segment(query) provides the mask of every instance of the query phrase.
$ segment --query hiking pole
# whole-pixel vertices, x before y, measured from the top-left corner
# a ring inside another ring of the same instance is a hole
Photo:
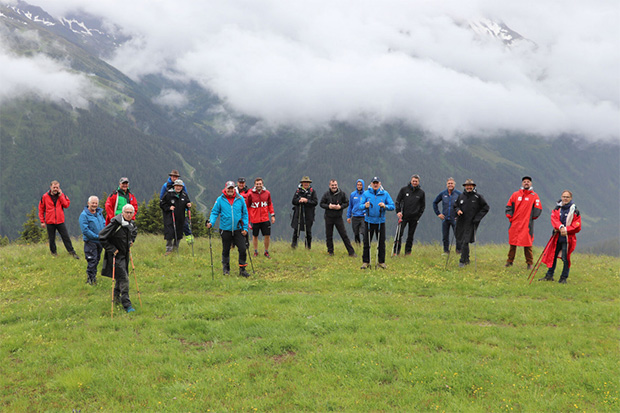
[[[113,319],[114,301],[114,297],[115,277],[115,264],[116,256],[114,253],[113,259],[112,278],[112,286],[111,305],[111,319]]]
[[[542,263],[541,261],[542,257],[549,246],[554,237],[555,233],[552,233],[551,237],[544,248],[534,266],[528,277],[529,279],[529,284],[531,284],[539,268]]]
[[[306,221],[305,210],[305,205],[301,205],[300,212],[300,217],[303,213],[304,231],[304,244],[305,248],[308,248],[307,234],[307,230],[306,225],[307,225]],[[298,232],[298,237],[300,236],[300,232]],[[299,230],[301,231],[301,224]]]
[[[476,234],[477,228],[475,228],[474,231],[474,252],[475,264],[474,269],[475,275],[477,272],[477,257],[476,253],[477,249]]]
[[[253,264],[252,255],[249,248],[250,247],[249,242],[249,238],[248,236],[245,240],[247,256],[249,257],[252,269],[252,273],[255,277],[255,272]]]
[[[192,253],[192,257],[194,257],[194,241],[192,229],[191,220],[191,210],[187,208],[189,228],[191,234],[190,235],[192,236],[191,241]]]
[[[376,256],[375,269],[379,268],[378,267],[379,251],[380,238],[381,228],[381,223],[379,223],[379,226],[377,232],[377,241]]]
[[[302,204],[298,205],[298,221],[295,236],[295,246],[297,246],[297,243],[300,236],[301,220],[301,205]],[[249,251],[249,241],[247,247]]]
[[[443,269],[447,270],[448,265],[450,257],[452,241],[454,240],[455,242],[455,236],[453,232],[453,236],[450,239],[449,247],[446,261],[445,268]]]
[[[401,225],[402,219],[399,219],[397,226],[394,242],[392,253],[392,257],[393,257],[398,254],[396,252],[397,250],[397,243],[401,243],[399,241],[399,236],[401,229]]]
[[[136,285],[136,290],[138,294],[139,297],[140,307],[142,310],[142,304],[140,292],[137,280],[137,277],[135,272],[135,268],[131,251],[130,249],[130,259],[132,267],[132,272],[133,272]]]
[[[213,264],[212,245],[212,228],[210,228],[208,229],[209,237],[209,242],[210,258],[212,274],[212,282],[214,279],[214,269]],[[207,225],[209,223],[208,219],[207,221]]]
[[[173,225],[175,241],[175,246],[177,250],[177,254],[179,254],[179,249],[177,232],[176,227],[176,221],[175,217],[174,210],[171,210],[171,212],[173,220]]]

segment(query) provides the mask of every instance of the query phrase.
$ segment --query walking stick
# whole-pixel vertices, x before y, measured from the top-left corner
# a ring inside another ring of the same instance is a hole
[[[192,233],[192,237],[194,237],[193,236],[191,221],[191,210],[189,209],[187,209],[188,216],[188,220],[190,233]],[[194,239],[192,238],[191,247],[192,247],[192,257],[194,257]]]
[[[114,301],[114,297],[115,277],[115,263],[116,255],[114,255],[113,258],[112,278],[113,282],[112,281],[111,309],[111,319],[113,319]]]
[[[553,232],[551,236],[551,237],[544,248],[534,266],[528,277],[529,279],[529,284],[531,284],[541,264],[542,264],[541,259],[553,239],[555,234]]]
[[[477,249],[477,245],[476,238],[477,226],[474,230],[474,252],[475,264],[474,269],[475,275],[477,272],[477,253],[476,255]]]
[[[377,233],[377,243],[376,256],[375,269],[379,268],[378,267],[379,251],[380,238],[381,228],[382,223],[379,223],[379,225]]]
[[[400,244],[399,237],[401,231],[401,227],[402,219],[399,219],[397,226],[394,242],[392,254],[392,256],[393,258],[396,254],[397,256],[397,244]]]
[[[177,232],[176,227],[176,221],[174,213],[174,210],[171,210],[171,212],[173,220],[173,225],[175,240],[175,245],[177,250],[177,254],[179,254],[179,249]]]
[[[445,266],[445,270],[447,270],[448,265],[450,257],[452,241],[454,240],[455,242],[455,237],[454,232],[452,238],[449,238],[450,240],[448,252]]]
[[[212,282],[214,279],[214,269],[213,264],[212,245],[212,239],[211,241],[212,235],[212,228],[209,228],[208,230],[209,236],[209,240],[210,258],[212,274]],[[209,223],[209,221],[206,222]]]
[[[255,277],[255,272],[253,264],[252,255],[251,253],[250,255],[249,244],[249,237],[247,238],[245,238],[246,244],[246,248],[247,256],[249,257],[252,269],[252,273]]]
[[[142,310],[142,304],[140,292],[137,280],[137,277],[135,272],[135,268],[131,251],[130,249],[130,259],[132,267],[132,272],[133,272],[136,285],[136,290],[138,294],[139,297],[140,307]]]

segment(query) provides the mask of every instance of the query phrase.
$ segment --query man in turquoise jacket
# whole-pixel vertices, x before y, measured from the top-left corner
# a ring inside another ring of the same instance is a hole
[[[105,226],[105,219],[102,213],[102,208],[98,208],[99,202],[98,196],[89,196],[87,205],[80,215],[79,220],[80,228],[83,235],[85,257],[87,261],[87,284],[92,285],[96,285],[96,279],[97,267],[100,261],[101,253],[103,248],[99,240],[99,234]]]
[[[246,249],[245,238],[248,228],[248,212],[245,199],[235,191],[235,183],[232,181],[228,181],[222,191],[222,195],[218,197],[212,209],[209,219],[206,224],[207,228],[211,228],[218,218],[220,219],[220,229],[222,241],[222,263],[224,276],[230,274],[230,256],[231,244],[235,244],[239,253],[239,276],[248,277],[251,275],[246,271]]]
[[[374,177],[371,182],[371,187],[363,193],[359,204],[357,210],[365,211],[364,245],[363,254],[363,264],[361,268],[366,270],[370,265],[370,241],[375,232],[378,237],[378,268],[386,269],[385,258],[385,241],[386,237],[385,222],[385,215],[386,211],[394,211],[395,205],[391,197],[388,192],[384,190],[378,177]]]

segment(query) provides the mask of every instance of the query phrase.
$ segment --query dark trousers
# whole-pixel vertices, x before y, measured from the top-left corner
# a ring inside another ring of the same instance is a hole
[[[312,225],[305,224],[305,231],[299,231],[299,234],[297,228],[295,228],[293,233],[292,244],[293,248],[297,247],[298,238],[300,237],[301,233],[301,232],[305,232],[305,243],[306,248],[311,249],[312,233]]]
[[[460,262],[465,264],[469,264],[470,260],[469,253],[469,243],[465,242],[463,242],[461,246],[461,255]]]
[[[48,234],[49,246],[51,253],[56,254],[57,250],[55,241],[56,235],[56,229],[60,235],[64,245],[66,249],[70,254],[75,252],[68,232],[64,223],[60,224],[46,224],[47,232]]]
[[[405,248],[405,254],[411,254],[412,246],[414,238],[414,234],[416,230],[418,222],[414,221],[402,220],[399,225],[400,225],[400,229],[398,232],[398,236],[396,240],[395,239],[396,245],[396,254],[400,254],[402,243],[402,238],[406,226],[408,230]]]
[[[129,283],[127,267],[128,268],[127,258],[117,255],[115,263],[115,270],[114,274],[115,284],[114,293],[115,301],[119,301],[125,309],[127,309],[132,306],[129,296]]]
[[[349,255],[353,255],[355,252],[348,237],[342,216],[336,217],[329,217],[325,216],[326,242],[328,253],[333,254],[334,250],[333,237],[333,230],[335,226],[346,248]]]
[[[385,241],[386,237],[385,224],[386,223],[376,224],[365,223],[364,228],[364,238],[363,261],[365,263],[370,263],[370,254],[371,240],[373,235],[377,234],[378,240],[378,263],[385,263]]]
[[[233,244],[237,247],[239,255],[238,260],[239,266],[243,267],[247,266],[246,261],[246,238],[242,235],[241,230],[237,230],[233,232],[231,231],[221,231],[222,245],[223,249],[222,254],[222,264],[224,270],[230,270],[230,251]]]
[[[363,216],[359,217],[353,216],[351,219],[352,228],[353,232],[354,240],[356,244],[360,244],[362,241],[365,223],[365,220]]]
[[[449,252],[450,246],[450,229],[452,227],[453,237],[455,233],[455,221],[449,221],[445,218],[442,222],[442,234],[443,248],[445,253]],[[456,251],[461,251],[460,244],[457,240],[456,245]]]
[[[84,254],[87,261],[87,278],[92,281],[96,281],[97,267],[100,261],[102,249],[102,245],[97,242],[88,240],[84,242]]]
[[[188,235],[192,235],[192,233],[189,225],[189,221],[187,218],[184,223],[183,232],[183,234],[187,236]]]
[[[563,267],[560,279],[567,279],[569,275],[570,268],[569,267],[567,255],[567,249],[568,245],[565,237],[558,237],[558,243],[557,241],[552,267],[549,268],[547,272],[547,277],[549,278],[553,277],[557,262],[558,255],[561,254],[561,258],[563,262]]]
[[[522,248],[524,248],[524,255],[526,260],[526,264],[531,265],[533,264],[533,253],[532,246],[527,246]],[[514,260],[516,255],[517,247],[516,245],[510,245],[507,261],[509,263],[513,263]]]

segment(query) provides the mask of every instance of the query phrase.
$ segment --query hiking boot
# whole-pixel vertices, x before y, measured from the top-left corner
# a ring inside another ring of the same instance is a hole
[[[168,256],[168,255],[172,254],[172,251],[166,251],[164,254],[164,256]]]
[[[127,313],[131,313],[137,311],[131,306],[127,308],[126,311]]]
[[[527,264],[527,270],[531,270],[533,269],[533,265],[531,264]]]
[[[461,267],[461,268],[466,266],[469,265],[469,262],[459,262],[459,267]]]
[[[378,263],[378,268],[385,269],[387,269],[387,267],[385,263]]]
[[[254,257],[258,257],[258,253],[256,249],[253,254]]]
[[[509,267],[513,266],[513,262],[506,262],[505,267]]]
[[[562,284],[567,284],[567,279],[565,278],[560,278],[559,283]]]
[[[229,268],[223,268],[223,275],[227,275],[226,276],[230,274],[230,272]]]
[[[546,276],[537,280],[539,281],[554,281],[554,279],[553,275],[551,275],[547,274],[548,275],[544,275]]]
[[[245,267],[240,267],[239,270],[239,276],[247,278],[250,277],[251,274],[246,271]]]
[[[268,251],[265,251],[264,254],[265,257],[269,259],[271,258]]]
[[[361,267],[362,271],[363,270],[367,269],[370,265],[370,263],[363,263]]]
[[[349,254],[349,257],[357,258],[358,256],[355,252],[351,254]]]
[[[333,252],[329,252],[328,250],[328,255],[330,256],[334,256],[334,253]]]
[[[76,259],[79,260],[80,258],[75,251],[74,251],[70,253],[71,256]]]
[[[57,257],[59,255],[55,252],[51,252],[51,254],[53,257]]]

